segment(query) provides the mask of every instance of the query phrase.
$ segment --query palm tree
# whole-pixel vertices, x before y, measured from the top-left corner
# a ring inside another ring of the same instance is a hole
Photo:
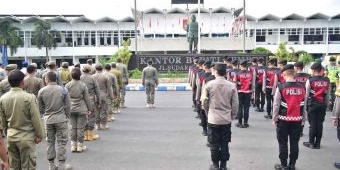
[[[12,56],[17,51],[17,47],[23,44],[23,42],[19,35],[18,36],[18,31],[20,30],[18,27],[12,26],[12,23],[10,19],[0,19],[0,46],[2,46],[2,59],[3,65],[7,65],[8,63],[8,58],[7,49],[9,46],[10,50],[10,55]]]
[[[51,30],[51,25],[48,21],[42,20],[35,23],[35,28],[33,37],[33,41],[36,43],[38,48],[40,49],[43,47],[45,47],[46,52],[46,56],[49,60],[50,61],[51,59],[49,55],[48,54],[48,50],[57,47],[57,38],[60,38],[60,32],[59,32],[55,30]]]

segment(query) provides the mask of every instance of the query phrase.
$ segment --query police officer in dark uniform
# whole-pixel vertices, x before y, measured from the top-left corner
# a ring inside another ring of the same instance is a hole
[[[231,68],[232,70],[232,63],[231,65],[232,61],[232,58],[227,56],[225,56],[223,60],[224,65],[225,63],[226,68],[226,72],[230,70]]]
[[[285,79],[285,83],[279,84],[276,90],[274,98],[273,109],[273,125],[276,126],[277,135],[277,139],[279,144],[279,152],[280,164],[275,164],[274,168],[277,170],[295,170],[295,165],[298,158],[299,152],[299,144],[300,134],[306,118],[305,96],[306,94],[305,87],[299,83],[294,80],[294,65],[286,65],[282,70],[282,75]],[[289,160],[288,164],[288,138],[289,137],[290,149]]]
[[[304,66],[303,62],[297,62],[294,64],[294,68],[296,73],[294,77],[295,81],[302,84],[305,87],[307,81],[310,77],[311,76],[307,73],[305,73],[301,70],[303,70]],[[303,136],[303,130],[304,126],[302,127],[301,136]]]
[[[267,115],[264,116],[265,118],[270,119],[272,118],[272,112],[271,114],[272,109],[272,105],[273,97],[275,91],[274,84],[275,75],[279,73],[280,71],[280,69],[276,67],[277,60],[274,58],[273,58],[268,61],[268,67],[263,77],[263,84],[262,89],[266,96],[267,105],[266,107]]]
[[[264,111],[265,99],[265,93],[262,91],[263,87],[263,79],[266,69],[264,65],[263,66],[264,61],[261,57],[258,61],[258,64],[254,71],[255,73],[256,82],[255,87],[255,104],[257,108],[256,111],[258,112],[262,112]]]
[[[258,62],[257,58],[254,58],[250,61],[252,62],[252,66],[251,64],[248,69],[253,73],[254,73],[256,68],[257,68],[258,64],[257,62]],[[256,98],[255,95],[255,91],[253,91],[251,99],[251,105],[252,103],[253,107],[256,107],[256,103],[255,102]],[[259,91],[262,91],[262,87],[261,90]]]
[[[189,83],[192,89],[192,97],[193,107],[195,110],[193,111],[196,111],[196,100],[195,102],[196,92],[197,88],[195,83],[196,81],[196,77],[198,68],[197,63],[199,59],[199,57],[195,57],[193,61],[194,65],[190,67],[189,72]]]
[[[309,141],[303,143],[303,145],[312,149],[320,149],[321,137],[322,139],[323,123],[325,118],[327,106],[329,102],[330,92],[331,88],[330,81],[328,78],[321,75],[322,66],[320,62],[315,62],[311,67],[313,76],[306,82],[306,96],[307,102],[308,120],[310,125],[309,130]]]
[[[255,87],[255,80],[254,73],[250,71],[247,70],[248,62],[245,60],[240,63],[240,69],[241,69],[236,75],[234,78],[233,82],[236,84],[238,92],[239,103],[238,116],[238,122],[235,127],[244,128],[248,128],[249,126],[248,122],[249,116],[249,111],[250,103],[252,92]],[[244,120],[244,122],[241,121]]]
[[[227,80],[231,81],[231,82],[233,81],[235,76],[236,76],[237,72],[241,71],[240,70],[238,67],[238,60],[237,59],[233,60],[231,64],[232,67],[233,68],[228,71],[227,72]]]
[[[204,60],[199,60],[197,63],[198,69],[196,75],[195,84],[196,88],[195,97],[194,99],[196,103],[196,110],[197,114],[198,114],[196,118],[200,118],[202,113],[200,112],[202,112],[200,100],[202,87],[202,78],[205,72],[203,68]],[[200,123],[199,125],[201,125]]]

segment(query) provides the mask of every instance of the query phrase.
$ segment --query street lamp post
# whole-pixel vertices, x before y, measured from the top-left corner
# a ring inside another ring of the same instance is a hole
[[[138,48],[137,41],[137,35],[138,37],[137,28],[137,5],[136,0],[134,0],[134,7],[135,13],[134,11],[135,26],[135,55],[138,55],[138,51],[137,46]]]
[[[243,0],[243,53],[245,53],[245,48],[246,44],[245,40],[246,42],[246,24],[245,26],[246,22],[246,3],[245,1],[247,0]]]

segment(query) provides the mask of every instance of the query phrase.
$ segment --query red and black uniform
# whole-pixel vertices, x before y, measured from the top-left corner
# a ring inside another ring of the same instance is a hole
[[[189,71],[189,81],[190,85],[192,88],[192,97],[193,105],[196,109],[196,100],[195,102],[196,95],[196,91],[197,89],[195,81],[196,83],[196,77],[198,69],[198,68],[195,64],[194,67],[193,65]]]
[[[249,113],[250,101],[252,93],[253,83],[253,74],[251,71],[245,70],[240,70],[236,75],[234,78],[234,83],[235,81],[237,86],[238,92],[239,102],[238,119],[238,123],[241,125],[243,125],[242,119],[244,119],[244,125],[247,126],[248,126]]]
[[[299,73],[295,74],[294,78],[296,82],[300,83],[305,87],[307,81],[310,77],[310,75],[306,73]]]
[[[263,108],[265,104],[265,95],[262,89],[263,83],[264,75],[266,71],[266,70],[265,66],[257,66],[254,71],[256,76],[255,93],[255,104],[257,107],[258,111],[263,111]]]
[[[196,110],[198,114],[198,117],[202,116],[201,115],[201,109],[202,111],[201,106],[200,99],[202,87],[203,81],[203,77],[205,73],[206,72],[202,69],[198,69],[197,71],[196,80],[196,91],[195,96],[196,94],[195,98],[196,104]]]
[[[263,89],[265,89],[266,96],[267,106],[266,105],[267,114],[269,117],[270,118],[272,114],[271,115],[272,106],[273,96],[273,92],[275,77],[278,73],[279,75],[280,69],[278,68],[274,67],[272,68],[268,68],[265,73],[264,76]]]
[[[233,68],[228,71],[227,72],[227,80],[232,81],[233,81],[235,77],[240,70],[239,68]]]
[[[226,67],[225,78],[228,79],[229,72],[234,68],[231,66],[226,65]]]
[[[329,100],[330,80],[326,77],[320,75],[318,76],[314,76],[309,79],[306,84],[307,92],[308,92],[307,97],[307,102],[308,120],[310,125],[309,132],[309,144],[313,147],[320,147],[321,139],[322,138],[323,124],[325,118],[327,106]]]
[[[299,141],[302,128],[302,124],[305,120],[305,98],[306,92],[305,87],[301,84],[294,81],[290,81],[285,83],[279,84],[274,96],[273,113],[273,119],[277,124],[277,138],[279,145],[279,157],[281,161],[281,166],[287,167],[288,151],[288,136],[289,138],[290,148],[289,163],[289,167],[294,167],[299,154]]]

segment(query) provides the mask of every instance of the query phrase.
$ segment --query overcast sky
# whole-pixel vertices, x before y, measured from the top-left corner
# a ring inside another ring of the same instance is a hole
[[[2,0],[0,7],[0,14],[83,14],[92,19],[97,19],[106,16],[116,19],[121,19],[127,16],[132,16],[131,9],[134,5],[134,0],[96,0],[92,1],[86,0],[81,1],[79,0]],[[270,13],[282,17],[292,13],[296,13],[304,16],[308,16],[313,14],[319,12],[332,16],[336,14],[340,13],[340,0],[246,0],[247,4],[247,14],[251,15],[255,17],[260,17]],[[185,9],[186,5],[171,5],[171,0],[137,0],[137,9],[144,10],[154,7],[161,9],[169,9],[172,7],[177,7]],[[204,8],[214,8],[222,6],[228,8],[238,8],[242,7],[243,1],[241,0],[205,0]],[[192,9],[197,7],[197,5],[192,5],[188,8]]]

